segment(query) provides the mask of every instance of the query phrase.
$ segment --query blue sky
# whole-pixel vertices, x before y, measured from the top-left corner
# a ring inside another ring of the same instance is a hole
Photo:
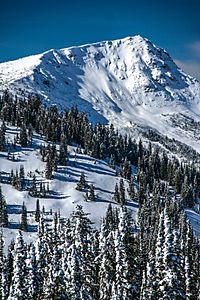
[[[186,71],[200,79],[200,0],[140,0],[124,1],[103,0],[97,1],[81,0],[58,0],[54,1],[40,0],[29,1],[20,0],[6,1],[0,0],[0,62],[18,58],[27,55],[39,53],[46,50],[54,48],[60,48],[103,40],[119,38],[139,34],[150,39],[154,43],[166,49],[179,65]]]

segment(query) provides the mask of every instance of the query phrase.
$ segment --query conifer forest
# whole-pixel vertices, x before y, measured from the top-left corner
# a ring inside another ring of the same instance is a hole
[[[199,212],[198,203],[200,196],[200,173],[198,165],[199,159],[198,153],[187,148],[181,149],[191,157],[186,161],[179,159],[177,155],[170,155],[176,146],[166,137],[164,141],[169,151],[163,148],[156,133],[149,130],[144,141],[139,137],[135,139],[119,131],[111,124],[91,124],[86,114],[74,107],[61,111],[54,105],[45,106],[38,96],[29,95],[23,100],[13,94],[7,89],[0,98],[0,154],[3,159],[15,165],[17,151],[33,149],[33,138],[36,134],[40,139],[37,155],[45,167],[42,175],[45,180],[39,181],[37,172],[27,175],[26,168],[21,161],[19,167],[0,172],[0,300],[198,300],[200,291],[200,253],[199,240],[186,213],[187,208]],[[106,207],[105,213],[98,221],[99,226],[92,221],[92,216],[78,203],[67,217],[54,206],[49,211],[43,204],[48,197],[54,202],[54,195],[50,185],[53,181],[61,165],[75,172],[77,155],[86,155],[94,161],[93,170],[100,160],[109,166],[110,174],[118,179],[112,191],[112,201],[99,199],[98,190],[94,183],[87,180],[86,173],[82,171],[74,187],[75,193],[82,193],[85,203],[93,205],[101,204]],[[28,199],[34,203],[35,208],[31,216],[35,225],[30,224],[30,212],[27,208],[25,197],[20,210],[20,222],[16,228],[16,238],[6,243],[5,229],[13,229],[11,220],[12,208],[4,192],[5,187],[12,188],[13,194],[28,195]],[[13,127],[19,129],[11,142],[7,137]],[[73,163],[70,156],[70,147],[74,147],[75,151]],[[26,238],[27,234],[34,234],[34,238],[29,243]],[[134,216],[130,207],[135,207],[138,213]]]

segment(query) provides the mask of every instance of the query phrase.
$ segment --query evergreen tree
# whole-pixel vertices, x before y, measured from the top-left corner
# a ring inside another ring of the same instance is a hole
[[[189,221],[186,221],[186,232],[185,263],[185,267],[184,265],[185,271],[185,287],[186,299],[193,300],[198,299],[199,293],[199,280],[200,276],[199,257],[199,243],[194,236],[193,231],[193,230]]]
[[[117,201],[115,202],[120,203],[120,197],[119,190],[117,182],[115,186],[114,196],[113,197],[114,201]]]
[[[30,189],[30,193],[32,197],[37,197],[38,194],[36,182],[36,177],[34,173],[32,181],[32,185]]]
[[[106,214],[104,221],[106,225],[107,226],[109,231],[113,231],[113,230],[117,229],[119,221],[118,214],[118,209],[113,209],[111,204],[109,204],[107,209]]]
[[[89,189],[87,199],[89,201],[96,201],[96,196],[94,190],[94,186],[91,184],[89,187]]]
[[[0,187],[0,226],[2,226],[7,227],[8,225],[8,217],[7,206],[6,202],[2,193],[1,186]]]
[[[97,257],[97,261],[100,265],[99,270],[99,300],[105,300],[110,299],[110,298],[112,294],[112,283],[114,279],[115,271],[115,266],[114,257],[115,259],[114,244],[113,235],[111,231],[109,234],[109,230],[105,223],[102,223],[100,232],[99,251],[99,256]]]
[[[68,298],[68,295],[67,295],[65,283],[64,272],[62,268],[59,250],[58,250],[57,246],[55,246],[53,251],[53,255],[48,273],[48,276],[44,286],[44,297],[43,299],[65,300],[69,299]]]
[[[80,176],[79,182],[77,184],[76,189],[78,190],[82,190],[88,187],[87,182],[86,184],[85,174],[82,172]]]
[[[23,124],[21,128],[20,133],[19,142],[22,147],[27,147],[28,142],[27,133],[26,126]]]
[[[12,299],[21,300],[25,300],[27,299],[27,295],[26,276],[26,256],[25,247],[22,235],[20,231],[19,231],[17,236],[16,239],[14,249],[14,256],[13,273],[11,286],[9,295],[8,300],[14,300]]]
[[[68,263],[67,282],[67,288],[69,295],[70,299],[75,300],[82,300],[81,296],[82,278],[82,268],[80,258],[77,250],[75,244],[72,244],[70,248],[69,259]]]
[[[109,164],[110,167],[115,170],[116,164],[115,159],[113,154],[111,154]]]
[[[85,299],[92,299],[92,293],[93,287],[92,280],[94,272],[94,265],[93,258],[91,250],[91,222],[87,216],[83,211],[81,206],[76,206],[76,210],[72,216],[71,221],[73,228],[73,241],[75,245],[72,252],[76,257],[74,263],[76,262],[75,266],[79,269],[79,273],[81,286],[80,292],[84,295]]]
[[[21,216],[21,220],[20,229],[23,231],[27,231],[28,229],[27,214],[27,209],[24,202],[23,201]]]
[[[112,295],[111,299],[127,300],[132,298],[134,295],[134,286],[133,282],[130,281],[129,272],[130,268],[128,256],[128,252],[127,235],[126,212],[122,211],[121,209],[119,220],[119,226],[115,233],[114,244],[115,242],[116,263],[116,267],[115,278],[113,282],[112,289]]]
[[[3,251],[4,250],[4,246],[3,231],[1,226],[0,231],[0,298],[1,300],[5,300],[7,299],[6,294],[7,296],[7,286],[5,262],[6,262],[5,259]]]
[[[20,166],[19,176],[18,177],[17,181],[16,186],[18,190],[22,191],[24,187],[25,181],[24,167],[22,166]]]
[[[179,275],[181,270],[181,257],[175,251],[174,235],[173,232],[171,222],[165,209],[164,221],[165,233],[164,251],[163,255],[164,269],[164,276],[162,282],[161,280],[162,287],[163,299],[185,299],[184,289],[184,285],[181,284]]]
[[[6,150],[6,145],[5,136],[5,132],[3,124],[2,124],[0,128],[0,151],[2,151],[2,152]]]
[[[60,144],[59,159],[59,164],[65,166],[66,164],[67,149],[66,138],[64,135],[62,135]]]
[[[14,260],[14,243],[13,239],[8,247],[8,251],[5,263],[6,274],[5,272],[7,286],[6,291],[6,299],[8,298],[10,290],[11,283],[12,281]]]
[[[38,222],[40,221],[40,206],[39,199],[37,199],[36,202],[35,218],[35,221]]]
[[[123,179],[120,179],[119,186],[119,200],[121,205],[124,205],[125,203],[125,192],[124,183]]]
[[[130,200],[134,201],[135,199],[135,193],[134,182],[134,178],[132,175],[131,178],[129,182],[128,195],[129,193]]]
[[[49,157],[48,157],[46,165],[45,174],[46,179],[47,179],[51,180],[53,175],[52,176],[53,168],[53,160]]]
[[[26,264],[26,279],[25,277],[26,283],[27,295],[27,299],[37,300],[38,288],[38,280],[37,275],[36,260],[35,247],[32,243],[28,252],[28,254]]]
[[[162,211],[160,215],[159,225],[157,238],[156,245],[156,263],[155,263],[157,271],[156,273],[156,277],[154,282],[152,282],[156,287],[154,288],[158,291],[157,292],[155,296],[155,299],[162,299],[163,295],[162,282],[163,284],[164,272],[165,268],[164,263],[164,246],[165,240],[164,221],[164,211]]]

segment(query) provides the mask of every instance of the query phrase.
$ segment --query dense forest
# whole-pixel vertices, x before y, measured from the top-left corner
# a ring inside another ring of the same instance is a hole
[[[199,243],[184,212],[184,208],[194,208],[200,195],[200,174],[194,162],[184,163],[152,144],[144,145],[140,139],[137,141],[128,136],[123,136],[112,125],[90,124],[86,114],[73,107],[60,113],[56,106],[44,107],[38,96],[30,96],[22,101],[5,91],[0,100],[0,118],[2,122],[0,130],[0,151],[8,153],[8,159],[14,160],[17,145],[24,147],[31,145],[34,132],[39,133],[47,145],[41,144],[40,151],[42,159],[46,164],[45,177],[52,180],[58,165],[68,165],[68,145],[76,145],[78,152],[83,152],[97,159],[105,160],[116,171],[116,175],[123,178],[113,192],[113,200],[120,205],[116,210],[110,204],[99,230],[94,225],[81,206],[77,206],[70,219],[66,219],[57,212],[53,213],[53,221],[51,226],[45,223],[44,212],[40,209],[38,200],[34,218],[38,223],[38,237],[35,244],[24,243],[22,232],[27,230],[26,206],[23,204],[21,228],[15,241],[11,243],[5,256],[3,234],[1,230],[0,245],[0,299],[34,299],[82,299],[93,300],[97,299],[114,300],[138,299],[173,300],[183,299],[198,300],[200,274],[199,261]],[[1,173],[0,182],[13,185],[19,191],[28,190],[31,196],[41,198],[48,194],[48,186],[37,185],[34,173],[31,182],[24,179],[24,169],[22,165],[19,170],[6,176]],[[129,199],[138,203],[137,223],[133,220],[126,206],[124,179],[129,183],[128,191]],[[0,222],[3,228],[9,226],[6,200],[0,189]],[[93,186],[88,186],[82,173],[76,189],[87,189],[86,200],[95,201],[95,194]],[[6,141],[6,127],[8,123],[21,129],[12,144]],[[133,176],[133,167],[137,169],[137,174]],[[59,144],[59,150],[55,147]]]

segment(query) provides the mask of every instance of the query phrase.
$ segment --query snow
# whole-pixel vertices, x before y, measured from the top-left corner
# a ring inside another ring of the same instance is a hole
[[[196,140],[180,127],[175,128],[169,124],[169,120],[172,115],[182,113],[192,118],[196,121],[200,121],[200,86],[197,80],[191,77],[178,68],[166,51],[156,46],[146,39],[140,36],[134,36],[123,39],[67,48],[56,50],[52,49],[41,54],[24,58],[18,60],[0,64],[0,90],[8,87],[15,93],[23,97],[22,89],[32,93],[38,93],[47,104],[56,103],[59,109],[76,105],[83,111],[87,112],[91,122],[112,123],[117,127],[133,135],[135,124],[147,129],[151,128],[165,135],[183,142],[200,152],[200,139]]]
[[[8,88],[23,99],[26,92],[39,94],[47,105],[54,103],[61,109],[77,105],[80,110],[86,112],[91,122],[112,123],[123,132],[133,135],[145,129],[152,129],[188,145],[200,153],[200,135],[196,135],[192,130],[185,130],[178,122],[178,126],[173,126],[171,119],[176,120],[181,114],[192,119],[196,122],[200,122],[200,86],[198,81],[181,71],[166,52],[141,36],[135,36],[113,41],[108,41],[56,50],[52,49],[43,53],[0,64],[0,91]],[[75,149],[71,146],[69,164],[65,167],[60,166],[50,184],[51,197],[40,200],[41,208],[44,204],[46,210],[60,210],[63,216],[68,217],[77,204],[81,204],[87,212],[91,212],[91,218],[98,227],[100,219],[104,214],[109,203],[113,203],[112,198],[115,184],[121,179],[115,176],[114,172],[105,162],[94,159],[86,155],[77,154],[77,158],[75,162]],[[45,167],[39,154],[39,145],[43,142],[38,135],[34,135],[33,146],[27,149],[17,149],[15,162],[9,161],[4,153],[0,153],[0,170],[6,172],[24,165],[26,176],[28,172],[37,170],[43,171]],[[4,231],[7,243],[15,236],[17,231],[15,227],[19,224],[21,206],[24,200],[30,213],[34,210],[36,199],[32,197],[26,192],[19,192],[10,185],[2,184],[3,192],[12,212],[9,216],[12,226]],[[84,192],[76,191],[75,187],[82,171],[84,171],[88,182],[94,184],[98,202],[92,203],[84,202]],[[200,237],[199,222],[200,216],[191,210],[187,212],[196,232]],[[17,129],[13,127],[8,127],[7,134],[8,139],[13,139]],[[137,211],[137,204],[132,202],[127,204],[135,216]],[[25,233],[27,242],[35,236],[34,232]],[[41,175],[37,174],[37,180],[48,181]],[[34,227],[35,223],[29,215],[29,221]]]
[[[191,209],[187,209],[185,210],[187,215],[187,216],[189,219],[192,225],[195,235],[200,238],[200,212],[195,212],[195,211]]]
[[[40,198],[40,208],[45,207],[45,211],[48,212],[52,209],[53,212],[60,211],[62,217],[68,218],[77,205],[82,205],[85,212],[90,213],[90,219],[94,222],[94,226],[100,226],[101,220],[105,213],[110,202],[114,207],[119,206],[113,201],[113,197],[115,185],[119,181],[121,177],[117,177],[114,170],[109,167],[107,163],[101,160],[97,160],[87,155],[75,153],[76,147],[68,146],[69,156],[69,161],[66,166],[58,166],[58,171],[54,173],[54,180],[46,180],[43,173],[46,163],[42,162],[39,150],[39,145],[45,143],[38,134],[34,134],[32,147],[22,148],[18,145],[15,154],[15,161],[8,160],[6,152],[0,152],[0,170],[4,175],[11,172],[11,169],[19,171],[20,165],[24,165],[25,174],[25,178],[31,180],[30,175],[30,171],[36,174],[37,182],[49,183],[50,195],[45,198]],[[25,241],[29,242],[36,237],[37,224],[34,220],[34,213],[36,206],[36,198],[30,196],[27,191],[17,191],[12,185],[3,183],[2,185],[2,192],[8,204],[9,220],[10,223],[9,228],[4,228],[4,235],[6,242],[6,248],[12,239],[16,236],[20,221],[22,205],[24,201],[27,207],[29,223],[29,232],[25,233]],[[93,184],[97,198],[96,202],[86,202],[84,199],[85,192],[75,190],[76,185],[79,180],[81,172],[84,172],[88,184]],[[18,131],[15,127],[9,126],[6,132],[6,139],[11,142]],[[137,212],[137,204],[127,200],[127,205],[136,219]],[[128,188],[128,184],[125,180],[125,187]]]

